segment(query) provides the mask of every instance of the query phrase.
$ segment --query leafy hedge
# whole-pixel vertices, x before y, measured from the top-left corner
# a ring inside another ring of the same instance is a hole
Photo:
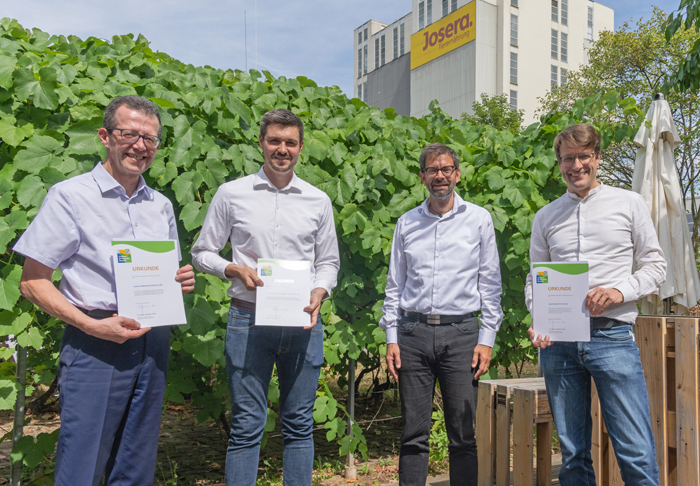
[[[529,232],[535,212],[563,192],[551,143],[561,128],[620,103],[627,109],[638,111],[632,100],[618,101],[616,94],[582,100],[571,111],[551,115],[517,135],[452,119],[436,106],[422,119],[398,116],[391,109],[383,111],[347,97],[336,87],[319,87],[305,76],[289,79],[255,71],[221,70],[184,64],[163,53],[152,51],[145,37],[116,36],[110,41],[49,35],[39,30],[26,30],[13,20],[0,20],[0,310],[0,338],[28,347],[32,385],[50,385],[54,380],[63,324],[21,299],[18,288],[23,258],[10,248],[37,212],[50,185],[90,170],[106,153],[96,136],[106,104],[117,95],[139,94],[161,106],[164,144],[146,177],[148,184],[165,194],[174,203],[185,262],[212,198],[221,183],[258,171],[264,161],[256,144],[260,118],[267,110],[284,106],[299,114],[306,126],[305,146],[296,170],[299,176],[326,192],[332,200],[341,253],[339,284],[331,299],[323,304],[326,364],[314,414],[315,421],[325,424],[329,440],[339,440],[341,455],[353,450],[367,451],[363,435],[356,424],[354,439],[345,434],[345,409],[333,397],[326,383],[333,377],[344,387],[350,357],[367,369],[376,368],[385,350],[385,333],[375,325],[380,319],[392,236],[397,217],[422,202],[428,193],[420,183],[418,157],[425,143],[443,142],[454,148],[462,159],[462,177],[457,189],[464,198],[487,208],[493,217],[502,262],[504,320],[494,351],[493,365],[512,366],[537,358],[525,335],[530,322],[524,303],[523,288],[528,266]],[[199,273],[194,293],[185,296],[189,324],[172,328],[172,350],[166,397],[177,403],[189,398],[199,410],[198,419],[219,418],[229,405],[223,352],[228,303],[225,281]],[[13,408],[17,386],[11,377],[0,377],[0,408]],[[630,136],[634,126],[600,126],[605,142]],[[41,454],[18,451],[15,455],[31,467],[50,449],[41,437]],[[269,400],[276,403],[279,393],[273,379]],[[1,348],[0,358],[9,359],[12,348]],[[269,410],[268,430],[274,426],[275,413]]]

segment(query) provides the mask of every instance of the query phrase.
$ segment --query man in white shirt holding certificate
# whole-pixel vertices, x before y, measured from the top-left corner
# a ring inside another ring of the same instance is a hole
[[[589,263],[589,291],[585,304],[590,313],[591,336],[589,342],[551,342],[548,336],[535,335],[529,330],[534,345],[541,348],[540,358],[550,404],[562,451],[562,465],[559,478],[562,486],[596,484],[590,451],[592,426],[590,411],[591,376],[595,382],[601,404],[602,413],[625,484],[638,486],[659,485],[659,471],[656,463],[654,438],[651,430],[647,390],[632,327],[637,315],[636,300],[657,291],[665,278],[666,263],[646,204],[640,194],[604,185],[595,178],[600,160],[600,134],[589,124],[578,124],[566,128],[555,138],[554,147],[562,176],[568,187],[568,192],[536,213],[532,229],[530,255],[532,262],[549,262],[584,261]],[[527,307],[532,311],[532,275],[528,274],[525,290]]]
[[[211,202],[199,238],[192,247],[193,263],[200,270],[232,281],[228,294],[232,299],[225,348],[232,412],[226,467],[226,486],[255,485],[260,445],[267,416],[267,394],[273,366],[277,365],[280,389],[280,416],[284,441],[283,472],[285,486],[308,486],[312,481],[313,459],[313,409],[323,357],[323,332],[319,311],[322,299],[327,298],[336,284],[339,265],[339,255],[331,202],[326,194],[297,177],[293,170],[303,146],[303,123],[292,111],[278,109],[266,112],[261,121],[259,143],[263,153],[264,165],[258,173],[223,184]],[[308,305],[303,309],[310,314],[307,327],[256,326],[255,305],[257,288],[263,284],[256,270],[259,259],[305,261],[311,264],[311,287]],[[222,258],[219,253],[230,240],[232,251],[231,261]]]
[[[429,445],[433,396],[436,380],[440,381],[449,446],[450,485],[476,485],[478,464],[474,428],[478,378],[488,370],[496,337],[503,316],[500,304],[501,282],[499,260],[491,214],[486,210],[464,200],[453,191],[460,177],[459,158],[453,149],[439,143],[426,145],[420,155],[421,179],[431,194],[423,204],[399,217],[394,234],[382,318],[379,324],[387,332],[387,367],[399,384],[404,427],[402,432],[399,465],[399,485],[424,486],[428,475]],[[481,328],[475,314],[481,310]]]
[[[142,175],[151,165],[161,141],[160,115],[157,106],[149,100],[136,96],[125,96],[113,99],[105,110],[104,125],[97,134],[107,150],[105,161],[97,164],[92,171],[56,184],[49,190],[38,214],[13,249],[26,257],[20,288],[23,296],[47,313],[66,322],[58,365],[59,404],[61,424],[56,453],[55,486],[98,486],[105,475],[104,485],[153,485],[170,344],[169,327],[143,328],[136,320],[118,315],[112,259],[112,239],[178,240],[173,206],[167,198],[147,186]],[[186,265],[171,277],[180,282],[183,294],[194,289],[194,274],[190,265]],[[51,279],[57,266],[63,273],[57,290]]]

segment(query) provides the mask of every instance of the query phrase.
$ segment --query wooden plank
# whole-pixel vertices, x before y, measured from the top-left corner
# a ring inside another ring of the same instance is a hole
[[[678,485],[695,485],[700,484],[700,474],[698,470],[700,462],[700,442],[698,438],[698,389],[700,385],[698,381],[699,350],[698,339],[698,318],[682,318],[676,317],[676,406],[678,481]]]
[[[513,486],[533,486],[533,453],[534,449],[533,432],[534,408],[534,394],[532,390],[518,388],[514,388],[513,393]]]
[[[536,482],[537,486],[551,486],[552,482],[552,451],[551,447],[552,427],[552,423],[549,419],[547,422],[537,423],[536,427],[537,433],[537,463]]]
[[[603,443],[604,439],[603,434],[603,422],[597,390],[592,378],[591,380],[591,404],[592,432],[591,452],[596,481],[596,485],[603,485],[603,473],[602,469],[604,464]]]
[[[621,477],[621,473],[617,462],[611,442],[608,437],[607,459],[608,461],[608,482],[609,486],[625,486],[625,485]]]
[[[660,471],[666,471],[668,467],[668,446],[669,442],[667,413],[668,409],[667,396],[668,383],[667,378],[667,336],[669,332],[667,327],[666,318],[658,316],[638,317],[635,326],[636,341],[638,346],[648,392],[651,424],[656,444],[656,459]],[[668,486],[666,475],[662,473],[660,479],[660,486]]]
[[[510,387],[498,385],[496,393],[496,459],[495,471],[496,479],[496,486],[510,486],[510,444],[511,406]]]
[[[494,479],[496,443],[495,436],[496,415],[495,410],[495,395],[496,385],[480,380],[478,388],[478,398],[476,414],[476,436],[478,463],[478,486],[492,486]]]

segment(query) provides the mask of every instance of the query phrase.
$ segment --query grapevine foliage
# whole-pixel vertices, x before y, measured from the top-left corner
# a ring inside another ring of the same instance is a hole
[[[21,297],[18,289],[23,259],[10,248],[36,214],[48,189],[55,183],[92,169],[106,154],[96,135],[107,103],[118,95],[142,95],[161,107],[164,143],[146,177],[147,183],[167,196],[174,204],[185,264],[212,197],[222,183],[258,171],[263,161],[257,142],[260,118],[268,110],[284,106],[298,114],[305,123],[305,145],[296,169],[298,176],[326,192],[332,201],[342,260],[338,286],[321,308],[325,327],[324,349],[326,360],[313,418],[327,429],[328,440],[337,440],[342,453],[367,450],[360,426],[353,426],[353,435],[346,435],[346,411],[327,387],[330,378],[345,386],[350,357],[366,368],[375,367],[385,352],[385,333],[376,326],[381,314],[392,235],[398,216],[420,204],[428,194],[420,182],[418,156],[425,143],[444,142],[460,155],[462,176],[457,189],[464,198],[486,208],[493,217],[501,261],[504,319],[493,354],[493,365],[511,366],[537,357],[525,336],[530,319],[524,304],[523,289],[528,266],[529,232],[535,212],[564,192],[551,144],[557,132],[571,123],[594,117],[602,110],[620,107],[639,112],[633,100],[619,100],[615,93],[578,101],[570,111],[548,115],[516,136],[509,132],[452,119],[436,106],[422,119],[399,116],[390,109],[383,111],[347,97],[336,87],[320,87],[307,77],[275,78],[267,72],[212,69],[188,65],[150,48],[147,39],[131,35],[115,36],[111,42],[102,39],[53,36],[36,29],[29,31],[8,18],[0,20],[0,306],[0,338],[29,348],[30,386],[49,385],[55,378],[63,323],[44,314]],[[194,293],[185,296],[188,325],[172,327],[170,365],[166,398],[176,403],[188,399],[199,410],[198,419],[218,418],[229,406],[223,349],[228,310],[227,283],[211,275],[198,274]],[[13,456],[30,465],[50,450],[48,435],[35,443],[27,438]],[[13,408],[18,387],[11,377],[0,376],[0,410]],[[598,126],[606,143],[630,136],[636,128],[625,125]],[[274,405],[280,394],[273,378],[269,399]],[[0,347],[0,358],[9,359],[13,349]],[[270,409],[268,431],[274,426],[275,413]]]

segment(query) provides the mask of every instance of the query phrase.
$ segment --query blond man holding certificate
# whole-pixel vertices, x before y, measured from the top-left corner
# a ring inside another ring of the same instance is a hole
[[[227,294],[232,298],[225,348],[232,412],[232,421],[226,463],[226,486],[255,486],[260,445],[267,417],[267,394],[273,366],[277,365],[280,388],[280,415],[284,440],[283,477],[286,486],[308,486],[312,481],[313,457],[313,408],[323,356],[323,332],[319,311],[322,299],[328,296],[336,284],[339,258],[331,201],[326,194],[297,177],[293,170],[303,146],[303,125],[299,117],[287,110],[279,109],[265,113],[261,121],[259,141],[265,165],[259,172],[222,185],[211,202],[199,237],[192,249],[193,263],[200,270],[232,281]],[[264,285],[278,285],[274,293],[280,309],[265,309],[264,315],[256,315],[256,289],[264,287],[262,277],[282,278]],[[306,327],[294,326],[292,322],[275,322],[276,316],[306,311]],[[291,295],[300,284],[295,281],[288,293],[283,287],[292,280],[304,278],[308,289],[305,302]],[[231,261],[218,254],[230,240],[232,250]]]
[[[648,208],[639,194],[601,184],[596,177],[600,159],[600,135],[590,124],[578,124],[566,128],[555,139],[554,146],[561,173],[568,189],[565,194],[536,213],[532,229],[530,255],[532,262],[587,262],[589,266],[589,291],[584,301],[590,316],[590,342],[552,342],[549,336],[536,335],[530,328],[530,336],[534,345],[541,348],[540,358],[549,400],[562,449],[562,464],[559,477],[562,486],[596,485],[591,455],[591,377],[596,384],[603,416],[625,484],[639,486],[659,485],[659,473],[655,458],[655,445],[650,424],[647,390],[632,327],[637,315],[636,299],[657,291],[665,278],[666,263],[656,235]],[[529,273],[525,289],[526,303],[532,313],[533,281]]]

